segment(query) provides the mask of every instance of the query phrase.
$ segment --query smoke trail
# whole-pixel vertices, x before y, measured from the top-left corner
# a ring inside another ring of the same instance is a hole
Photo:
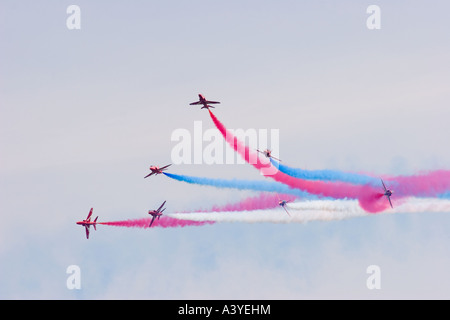
[[[339,181],[351,183],[356,184],[375,184],[379,185],[380,182],[379,179],[368,175],[362,174],[345,172],[336,170],[309,170],[289,167],[271,158],[270,159],[271,163],[275,166],[282,172],[290,176],[297,178],[309,180]]]
[[[342,212],[346,212],[352,214],[359,214],[364,213],[364,210],[359,206],[357,201],[353,200],[312,200],[310,201],[303,201],[292,203],[288,203],[287,206],[290,210],[298,210],[302,211],[306,210],[313,211]],[[441,212],[450,212],[450,200],[445,199],[425,198],[420,198],[410,197],[408,198],[403,198],[397,206],[393,209],[389,209],[386,213],[402,213]]]
[[[296,199],[296,197],[289,195],[279,194],[281,195],[263,192],[255,196],[246,198],[238,202],[222,205],[221,206],[215,205],[212,208],[203,210],[196,210],[195,213],[206,212],[212,212],[210,211],[219,212],[226,212],[243,211],[263,209],[268,209],[277,207],[280,199],[288,200],[292,201]],[[176,212],[179,213],[192,213],[192,211],[184,211],[182,212]]]
[[[357,200],[346,200],[338,199],[336,200],[319,200],[303,201],[291,203],[287,203],[286,205],[289,210],[293,209],[294,210],[300,210],[307,211],[307,210],[320,211],[347,212],[352,213],[365,213],[359,205]]]
[[[239,179],[215,179],[209,178],[188,176],[184,175],[180,175],[169,173],[164,172],[162,173],[171,178],[179,181],[186,182],[192,184],[196,184],[208,186],[212,186],[220,188],[232,188],[240,190],[247,190],[262,191],[275,192],[285,194],[291,194],[300,197],[310,198],[316,196],[308,194],[308,193],[297,189],[291,188],[284,184],[276,182],[264,181],[241,180]]]
[[[311,201],[288,204],[290,211],[290,216],[286,215],[282,210],[258,210],[238,212],[208,212],[184,214],[171,214],[171,217],[178,219],[200,222],[206,220],[218,222],[235,222],[258,223],[262,222],[277,223],[300,223],[317,220],[324,221],[340,220],[358,217],[373,216],[361,208],[356,200],[318,200],[316,201]],[[450,212],[450,201],[440,199],[406,198],[396,209],[391,209],[381,214],[410,213],[425,213]]]
[[[295,200],[295,197],[291,195],[263,193],[261,193],[257,196],[253,197],[249,197],[237,203],[231,204],[227,204],[223,206],[214,206],[209,210],[205,210],[206,212],[210,211],[219,212],[225,211],[229,212],[254,210],[274,208],[278,206],[280,198],[291,201]]]
[[[329,221],[334,220],[338,220],[371,215],[364,211],[353,213],[343,212],[317,211],[307,210],[309,211],[293,212],[291,211],[289,216],[283,211],[271,209],[273,210],[258,210],[242,212],[213,212],[203,213],[181,214],[171,214],[171,217],[178,219],[200,222],[208,219],[217,222],[233,222],[256,223],[302,223],[315,220]]]
[[[215,222],[209,221],[203,221],[199,222],[193,221],[185,221],[178,219],[173,218],[167,215],[160,218],[161,219],[156,219],[153,223],[151,228],[158,227],[166,228],[171,227],[199,226],[213,223]],[[148,217],[144,218],[136,219],[131,219],[119,221],[109,222],[102,222],[98,224],[100,224],[112,226],[134,228],[149,228],[150,222],[151,224],[152,217]]]
[[[215,125],[230,146],[243,157],[245,161],[253,166],[265,176],[294,188],[316,195],[341,199],[346,198],[358,199],[360,204],[366,211],[375,213],[384,210],[389,206],[386,201],[379,201],[383,195],[380,190],[368,185],[359,186],[341,182],[310,181],[292,177],[280,171],[272,165],[270,161],[267,163],[262,163],[255,152],[253,152],[233,135],[215,116],[212,112],[208,109],[210,115]]]
[[[408,196],[432,197],[434,196],[447,198],[450,190],[450,171],[446,170],[438,170],[411,176],[393,176],[384,178],[385,182],[393,184],[397,195],[401,197]],[[292,168],[282,164],[273,159],[270,159],[271,163],[276,166],[282,172],[293,177],[311,180],[317,180],[340,181],[358,184],[365,184],[369,183],[373,185],[380,185],[380,179],[365,174],[349,173],[333,170],[305,170],[296,168]]]
[[[228,211],[242,211],[249,210],[273,208],[278,205],[278,196],[266,193],[262,193],[257,196],[246,198],[236,203],[228,204],[221,206],[214,206],[208,210],[200,210],[195,212],[213,211],[217,212]],[[192,221],[176,219],[167,214],[162,216],[158,219],[154,220],[152,227],[160,227],[164,228],[173,227],[198,226],[215,223],[211,221]],[[99,222],[98,224],[113,226],[133,228],[148,228],[153,217],[143,217],[145,218],[122,220],[123,221],[105,222]],[[289,196],[281,195],[287,200],[294,200],[294,196]]]
[[[387,180],[388,182],[392,182],[395,195],[402,196],[411,196],[432,197],[446,195],[450,190],[450,171],[446,170],[438,170],[411,176],[400,176]]]

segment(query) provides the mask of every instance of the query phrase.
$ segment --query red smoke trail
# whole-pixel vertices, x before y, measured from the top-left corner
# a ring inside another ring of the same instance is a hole
[[[288,200],[292,201],[296,199],[296,197],[291,195],[287,195],[281,194],[280,195],[269,193],[262,193],[257,196],[253,197],[249,197],[237,203],[222,205],[224,206],[214,206],[210,209],[204,210],[198,210],[195,212],[222,212],[245,211],[256,210],[269,209],[277,207],[279,200]]]
[[[394,195],[403,196],[435,197],[450,191],[450,171],[446,170],[438,170],[411,176],[406,176],[394,177],[390,180],[393,184],[391,188],[395,191]]]
[[[292,177],[283,173],[274,167],[270,162],[266,163],[261,162],[257,154],[253,152],[233,135],[215,116],[212,112],[208,109],[210,115],[215,125],[230,146],[244,158],[246,162],[250,164],[260,171],[264,176],[272,178],[277,181],[285,184],[293,188],[299,189],[317,195],[321,195],[326,197],[341,198],[351,198],[358,199],[362,208],[369,212],[378,212],[388,207],[388,201],[382,202],[378,201],[383,195],[380,191],[368,185],[363,186],[350,184],[342,182],[333,182],[311,181]]]
[[[261,193],[260,195],[253,197],[249,197],[239,202],[222,206],[214,206],[210,209],[204,210],[197,210],[194,212],[217,212],[240,211],[275,208],[278,204],[278,196],[273,194]],[[191,221],[178,219],[162,215],[160,219],[157,219],[153,222],[152,227],[160,227],[164,228],[173,227],[198,226],[215,223],[212,221]],[[144,217],[146,218],[133,219],[111,222],[99,222],[98,224],[113,226],[125,227],[148,228],[153,217]],[[293,200],[296,198],[291,195],[279,195],[285,200]],[[185,212],[183,213],[187,214],[189,213]]]
[[[155,219],[151,227],[160,227],[164,228],[173,227],[198,226],[206,224],[211,224],[215,222],[206,221],[202,222],[190,221],[177,219],[165,216],[163,216],[159,219]],[[149,228],[152,217],[147,217],[146,218],[123,220],[124,221],[107,222],[102,222],[98,224],[113,226],[124,227]]]
[[[238,203],[234,204],[229,204],[222,207],[216,208],[218,207],[213,207],[211,211],[235,211],[268,209],[277,207],[280,199],[285,200],[292,201],[296,199],[296,197],[289,195],[280,195],[265,193],[263,193],[256,197],[250,197]]]

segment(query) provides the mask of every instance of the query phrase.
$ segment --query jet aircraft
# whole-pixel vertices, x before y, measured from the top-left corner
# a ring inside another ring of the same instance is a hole
[[[381,180],[383,186],[384,192],[383,196],[384,194],[387,197],[390,204],[391,208],[393,208],[393,206],[390,198],[392,195],[394,191],[386,188],[386,187],[382,179]]]
[[[91,225],[93,226],[96,231],[96,227],[98,216],[96,217],[94,221],[91,221],[92,211],[93,213],[93,208],[91,208],[89,213],[86,219],[81,221],[76,222],[76,224],[81,225],[85,227],[86,234],[86,238],[89,239],[89,229]]]
[[[199,98],[199,101],[193,102],[189,104],[192,105],[203,105],[201,109],[206,108],[213,108],[215,107],[208,104],[220,104],[220,102],[216,101],[212,101],[206,100],[206,99],[202,94],[198,94]]]
[[[166,208],[162,209],[166,202],[165,200],[157,210],[150,210],[149,209],[148,214],[152,215],[152,219],[149,226],[150,228],[157,217],[159,221],[159,219],[162,214],[162,213],[165,209]]]
[[[261,151],[257,149],[257,152],[264,154],[266,157],[275,159],[276,160],[280,162],[281,162],[281,160],[272,156],[271,153],[272,151],[269,149],[267,149],[263,151]]]
[[[153,174],[157,175],[160,174],[168,168],[171,164],[165,166],[160,168],[157,166],[150,166],[151,173],[145,176],[144,178],[146,178],[153,175]]]
[[[286,210],[286,205],[289,201],[290,203],[290,200],[281,200],[278,195],[277,193],[277,195],[279,199],[279,206],[283,207],[283,208],[289,216],[290,216],[290,215],[287,209]]]

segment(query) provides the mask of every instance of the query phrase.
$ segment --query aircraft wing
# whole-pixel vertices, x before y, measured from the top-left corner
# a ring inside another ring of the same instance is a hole
[[[165,169],[172,165],[173,164],[168,164],[170,165],[167,165],[159,169],[161,170]]]
[[[189,104],[191,105],[199,105],[204,104],[200,101],[195,102]]]
[[[388,198],[391,208],[393,208],[393,207],[390,197],[388,197]]]
[[[93,212],[93,208],[91,208],[89,213],[86,219],[87,220],[89,220]]]
[[[89,225],[85,225],[86,237],[88,240],[89,238]]]
[[[281,160],[275,157],[272,156],[270,157],[278,161],[279,162],[281,162]]]
[[[162,208],[166,202],[165,200],[162,204],[156,211],[159,212]]]
[[[258,149],[256,149],[256,151],[264,155],[266,155],[266,153],[265,152]]]
[[[220,102],[216,101],[204,101],[208,104],[220,104]]]
[[[154,174],[154,172],[151,172],[151,173],[144,177],[145,178],[146,178]]]
[[[156,215],[154,215],[149,226],[150,227],[151,227],[156,217]]]
[[[289,212],[288,211],[285,207],[284,205],[283,207],[284,209],[289,216],[290,216]]]

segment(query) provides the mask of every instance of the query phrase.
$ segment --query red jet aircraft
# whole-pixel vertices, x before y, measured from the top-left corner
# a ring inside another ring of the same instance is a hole
[[[220,104],[220,102],[216,101],[210,101],[206,100],[206,98],[201,94],[199,94],[199,101],[191,103],[189,104],[192,105],[203,105],[201,109],[206,108],[214,108],[214,106],[210,106],[209,104]]]
[[[386,188],[386,187],[382,179],[381,180],[384,190],[384,194],[382,195],[385,195],[387,197],[390,204],[391,208],[393,208],[393,206],[390,198],[392,195],[394,191]]]
[[[280,200],[279,203],[280,206],[283,207],[287,214],[290,216],[289,212],[288,211],[285,206],[287,205],[285,204],[291,201],[284,200]]]
[[[76,224],[81,225],[85,227],[86,234],[86,238],[89,239],[89,229],[91,225],[93,226],[96,231],[96,227],[98,216],[96,217],[94,221],[91,222],[91,218],[93,210],[93,208],[91,208],[89,213],[86,219],[78,222],[76,222]]]
[[[153,217],[150,223],[149,227],[151,227],[155,219],[158,218],[159,221],[159,219],[162,214],[162,213],[165,209],[166,208],[162,209],[162,208],[166,202],[165,200],[160,207],[156,210],[149,210],[148,213],[149,214]]]
[[[281,200],[278,195],[277,193],[277,195],[279,199],[279,206],[283,207],[283,208],[290,217],[290,215],[288,211],[285,206],[286,206],[287,203],[291,201],[289,200]]]
[[[280,162],[281,162],[281,160],[272,156],[271,154],[271,150],[269,149],[263,150],[265,151],[261,151],[257,149],[257,152],[259,152],[265,155],[266,157],[275,159],[276,160]]]
[[[159,168],[158,166],[150,166],[151,173],[144,177],[145,178],[146,178],[154,174],[160,174],[170,166],[172,164],[168,164],[170,165],[167,165],[163,167]]]

